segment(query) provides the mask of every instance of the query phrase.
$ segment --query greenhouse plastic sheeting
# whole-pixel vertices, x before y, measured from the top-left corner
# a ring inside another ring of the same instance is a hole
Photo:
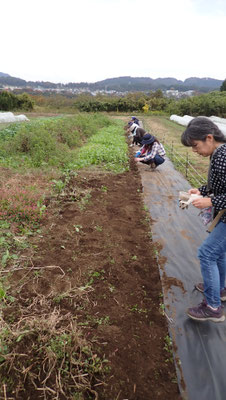
[[[169,322],[169,331],[174,343],[174,354],[179,386],[183,399],[194,400],[226,400],[226,321],[221,323],[215,323],[208,321],[202,322],[194,321],[187,317],[186,308],[196,305],[202,301],[203,295],[194,288],[194,284],[202,281],[197,252],[197,248],[207,236],[206,229],[198,216],[199,210],[191,205],[188,209],[182,210],[178,204],[178,197],[179,191],[186,191],[191,187],[180,173],[176,171],[170,161],[167,161],[155,170],[151,170],[145,165],[139,165],[142,180],[144,200],[150,212],[152,223],[152,233],[153,241],[159,249],[159,266],[164,298],[166,317]]]
[[[175,116],[174,114],[170,116],[170,120],[171,120],[178,123],[179,124],[185,126],[189,125],[187,124],[195,117],[187,116],[189,115],[184,115],[183,117],[176,115]]]
[[[187,116],[189,115],[185,115],[182,117],[174,114],[170,116],[170,120],[175,122],[181,125],[185,126],[189,125],[187,124],[195,117]],[[223,133],[226,135],[226,119],[221,118],[213,116],[209,117],[205,117],[208,118],[217,125],[222,132]]]
[[[0,123],[9,123],[18,122],[29,121],[29,119],[24,115],[19,115],[15,116],[12,112],[0,112]]]
[[[226,119],[214,116],[212,116],[208,118],[213,121],[215,123],[225,124],[226,126]]]

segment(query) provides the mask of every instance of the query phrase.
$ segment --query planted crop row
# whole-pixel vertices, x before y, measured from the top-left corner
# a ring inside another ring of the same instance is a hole
[[[104,169],[111,170],[118,173],[123,172],[128,169],[128,163],[127,146],[123,135],[119,125],[106,128],[104,128],[91,137],[89,141],[81,149],[77,154],[73,168],[78,169],[92,165],[102,165]]]

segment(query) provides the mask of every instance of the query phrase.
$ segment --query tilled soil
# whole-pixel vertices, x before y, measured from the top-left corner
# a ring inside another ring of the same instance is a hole
[[[99,400],[180,400],[175,370],[170,349],[167,345],[168,328],[166,320],[162,312],[162,291],[155,249],[151,239],[151,225],[150,216],[144,208],[140,175],[131,153],[130,171],[117,175],[106,173],[93,169],[79,172],[77,176],[72,176],[63,194],[56,198],[49,198],[47,207],[49,215],[40,235],[35,238],[36,249],[34,254],[25,253],[30,265],[36,273],[33,279],[23,281],[20,291],[21,301],[25,304],[28,299],[31,305],[35,300],[37,294],[43,298],[54,297],[60,315],[72,315],[81,329],[85,338],[91,343],[99,356],[108,360],[109,370],[98,384],[94,380],[93,387]],[[88,285],[89,289],[84,300],[80,302],[73,301],[73,288]],[[12,275],[14,282],[21,282],[23,271],[18,271]],[[42,398],[39,392],[35,392],[28,398],[37,399]],[[22,400],[29,397],[27,393],[19,395]],[[41,313],[42,301],[39,305]]]

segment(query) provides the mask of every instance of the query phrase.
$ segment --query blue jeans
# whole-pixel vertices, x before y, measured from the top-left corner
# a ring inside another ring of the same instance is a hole
[[[164,163],[165,159],[159,155],[157,153],[156,156],[154,158],[150,159],[147,161],[140,161],[145,164],[149,164],[154,162],[156,165],[157,166],[163,163]]]
[[[219,307],[221,304],[220,295],[220,291],[224,288],[225,284],[226,268],[226,223],[219,222],[202,244],[198,250],[198,256],[200,261],[201,269],[204,285],[204,294],[206,298],[207,304],[213,307]]]

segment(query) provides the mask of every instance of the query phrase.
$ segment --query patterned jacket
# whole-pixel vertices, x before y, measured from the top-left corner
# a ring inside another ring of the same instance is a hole
[[[141,149],[141,155],[145,155],[145,158],[144,156],[143,161],[147,161],[154,158],[158,153],[163,159],[166,153],[164,148],[162,144],[157,142],[154,142],[152,147],[151,147],[148,145],[144,145]]]
[[[212,190],[213,196],[211,200],[217,214],[221,210],[226,209],[226,143],[216,150],[211,159],[210,186]],[[207,188],[207,184],[199,188],[200,191],[203,196],[207,196],[208,193]],[[222,222],[226,223],[226,211],[221,218]]]

